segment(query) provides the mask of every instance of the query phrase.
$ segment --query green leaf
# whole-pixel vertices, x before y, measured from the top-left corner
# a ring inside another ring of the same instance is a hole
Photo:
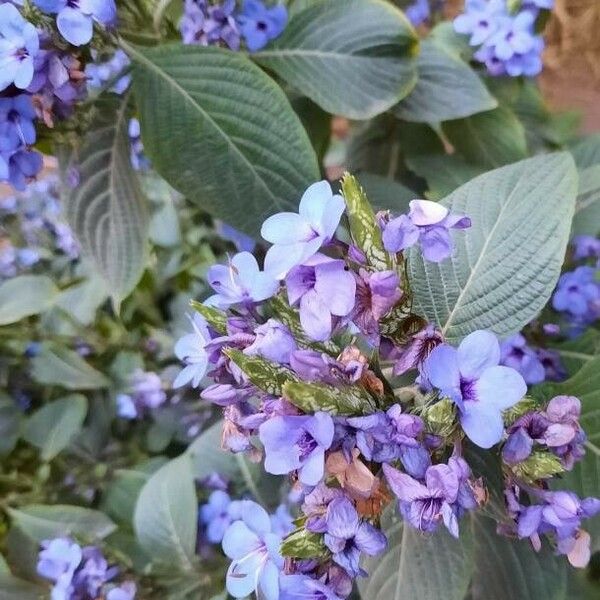
[[[382,0],[323,0],[293,15],[281,36],[265,50],[253,54],[253,58],[266,67],[272,70],[289,84],[299,90],[328,112],[354,119],[367,119],[384,112],[408,94],[417,81],[416,62],[412,57],[417,47],[416,35],[410,24],[399,10]]]
[[[227,329],[227,317],[226,313],[214,307],[208,306],[194,300],[190,300],[191,307],[204,317],[204,318],[210,326],[212,328],[219,333],[225,334]]]
[[[37,383],[57,385],[72,390],[85,390],[105,388],[110,385],[109,380],[101,373],[92,367],[76,353],[63,347],[50,344],[43,344],[40,352],[32,361],[32,376]]]
[[[49,403],[36,411],[27,419],[23,429],[23,438],[28,442],[41,450],[41,457],[43,461],[49,461],[69,445],[73,439],[81,430],[87,411],[87,400],[82,394],[74,394]]]
[[[241,350],[226,348],[223,352],[228,357],[246,374],[252,384],[268,394],[275,396],[282,396],[283,387],[286,383],[297,381],[297,376],[289,369],[278,364],[256,355],[252,356],[244,354]]]
[[[451,145],[469,162],[489,169],[521,160],[527,156],[527,146],[524,128],[513,113],[507,107],[501,107],[490,111],[479,113],[470,117],[444,122],[441,126]]]
[[[407,158],[407,165],[418,175],[424,178],[428,185],[428,199],[437,200],[449,194],[462,185],[483,172],[482,168],[467,162],[457,155],[435,154],[425,154]]]
[[[326,153],[331,143],[331,126],[332,116],[306,97],[292,93],[290,96],[290,102],[294,110],[299,117],[308,135],[314,149],[316,153],[319,165],[322,165]]]
[[[13,523],[30,538],[38,542],[56,537],[68,535],[77,537],[83,540],[95,540],[105,538],[117,529],[112,520],[102,512],[77,506],[65,505],[49,505],[33,504],[16,509],[7,509]]]
[[[342,415],[347,416],[369,414],[375,412],[376,406],[370,395],[362,388],[358,386],[341,386],[335,387],[319,383],[298,382],[290,381],[283,385],[282,395],[293,404],[308,414],[323,410],[333,415]]]
[[[585,168],[579,171],[579,189],[573,222],[573,235],[579,235],[585,234],[595,236],[600,232],[600,164]]]
[[[19,438],[22,419],[22,414],[15,401],[0,389],[0,456],[8,455],[14,448]]]
[[[79,175],[79,184],[72,189],[66,202],[68,219],[86,255],[91,259],[98,272],[106,281],[109,292],[117,309],[139,281],[147,261],[147,243],[148,219],[145,200],[141,192],[139,182],[130,162],[130,144],[128,135],[127,104],[128,96],[119,99],[112,97],[99,99],[98,110],[76,158]]]
[[[0,600],[42,600],[48,597],[48,590],[45,588],[19,578],[13,576],[9,573],[0,573]]]
[[[474,71],[464,62],[441,45],[432,40],[424,40],[421,44],[421,51],[417,59],[418,79],[416,86],[408,96],[392,109],[399,118],[409,121],[434,123],[467,117],[474,114],[495,109],[498,104]]]
[[[235,227],[252,235],[257,233],[266,216],[278,211],[295,209],[299,199],[308,185],[320,178],[315,154],[305,131],[281,89],[244,55],[217,48],[170,44],[151,49],[134,48],[126,44],[126,49],[134,62],[133,87],[139,112],[144,147],[154,167],[173,187],[206,210]]]
[[[600,133],[585,136],[569,148],[569,150],[573,156],[578,169],[584,169],[595,165],[600,164]]]
[[[145,483],[138,497],[134,515],[134,529],[141,548],[156,562],[167,564],[184,571],[191,571],[196,558],[195,551],[198,507],[190,457],[186,453],[163,466]]]
[[[56,302],[57,306],[67,313],[79,323],[83,325],[90,325],[95,319],[97,309],[103,304],[108,297],[108,290],[105,282],[100,276],[92,276],[80,283],[70,287],[62,291]]]
[[[471,589],[471,600],[504,600],[511,598],[522,600],[561,600],[565,598],[566,588],[566,557],[555,556],[546,543],[539,553],[535,552],[528,540],[511,540],[497,534],[495,521],[484,517],[474,517],[475,539],[475,569]]]
[[[22,275],[7,280],[0,284],[0,326],[16,322],[26,317],[38,314],[50,308],[55,302],[58,296],[58,290],[50,278],[40,275]]]
[[[456,248],[452,257],[440,263],[425,262],[418,248],[413,248],[409,255],[409,274],[417,312],[438,325],[449,341],[455,343],[477,329],[489,329],[502,336],[517,332],[541,311],[556,285],[569,237],[570,225],[574,207],[577,178],[572,158],[565,153],[536,157],[483,174],[462,186],[442,202],[452,212],[466,214],[472,219],[472,228],[452,234]]]
[[[350,226],[350,232],[355,244],[365,255],[369,264],[379,271],[390,269],[392,265],[391,256],[384,250],[381,230],[376,220],[374,212],[365,193],[356,178],[346,173],[342,180],[342,192],[346,206],[346,210]]]
[[[394,214],[408,212],[409,208],[409,202],[419,195],[409,188],[394,180],[380,175],[364,172],[358,176],[359,183],[364,189],[374,208],[378,210],[391,210]]]
[[[364,568],[369,574],[368,578],[359,578],[357,582],[363,600],[463,600],[468,589],[473,568],[473,539],[467,523],[461,522],[460,539],[456,540],[441,527],[434,535],[425,535],[409,526],[404,526],[393,507],[385,512],[382,519],[382,527],[388,538],[388,547],[385,554],[364,561]]]
[[[600,356],[600,331],[591,328],[587,329],[580,337],[549,345],[550,349],[559,353],[562,363],[565,367],[571,376],[590,361]]]

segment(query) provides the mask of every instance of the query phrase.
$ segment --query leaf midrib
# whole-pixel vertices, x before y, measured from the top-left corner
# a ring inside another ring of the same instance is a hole
[[[161,77],[176,90],[180,92],[215,129],[222,137],[226,142],[247,166],[250,171],[259,182],[269,198],[273,201],[276,206],[280,206],[278,199],[271,191],[269,187],[252,164],[232,141],[231,139],[212,117],[201,107],[190,93],[177,83],[178,82],[165,71],[161,69],[149,59],[126,42],[121,41],[121,44],[126,51],[134,56],[138,63],[142,63],[150,70],[154,72]]]

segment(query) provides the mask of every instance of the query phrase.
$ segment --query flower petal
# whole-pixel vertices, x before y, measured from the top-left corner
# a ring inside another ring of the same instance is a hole
[[[409,206],[410,208],[408,216],[415,225],[422,226],[432,225],[441,222],[448,214],[448,209],[439,203],[426,200],[417,199],[410,201]]]
[[[345,270],[344,262],[340,260],[333,261],[321,264],[315,267],[315,284],[314,289],[321,298],[327,302],[329,312],[334,315],[341,316],[346,316],[351,312],[355,304],[356,286],[356,281],[352,273]]]
[[[460,372],[463,378],[469,380],[477,379],[481,375],[485,369],[499,364],[501,352],[499,343],[495,335],[489,331],[479,330],[471,333],[461,342],[458,348],[458,359]]]
[[[222,543],[223,552],[230,558],[236,560],[241,559],[258,549],[262,545],[259,537],[242,521],[234,521],[225,532]]]
[[[492,406],[499,410],[504,410],[513,406],[523,398],[527,391],[527,386],[521,374],[512,368],[503,366],[495,366],[485,370],[474,386],[475,392],[479,402],[488,406]]]
[[[301,298],[300,305],[300,321],[303,328],[310,338],[317,341],[322,341],[326,340],[330,337],[332,329],[332,317],[327,303],[323,301],[320,295],[313,289],[308,292]]]
[[[441,390],[447,396],[460,403],[462,399],[460,388],[460,376],[457,350],[447,344],[443,344],[436,347],[424,362],[424,372],[425,376],[431,385]]]
[[[494,406],[490,406],[481,401],[469,401],[464,403],[464,407],[460,414],[460,420],[462,428],[469,439],[478,446],[486,449],[491,447],[502,439],[502,435],[504,430],[504,425],[500,411]]]
[[[314,232],[306,218],[296,213],[288,212],[281,212],[266,219],[261,228],[261,235],[264,239],[273,244],[284,245],[290,245],[296,242],[307,241],[314,237]]]

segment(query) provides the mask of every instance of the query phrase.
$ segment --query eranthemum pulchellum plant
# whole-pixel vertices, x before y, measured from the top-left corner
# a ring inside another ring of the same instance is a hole
[[[239,599],[253,592],[268,598],[346,598],[356,578],[368,576],[361,559],[384,554],[389,541],[379,527],[382,513],[396,504],[404,525],[431,536],[444,527],[457,540],[478,511],[486,510],[493,485],[502,499],[497,534],[531,541],[534,551],[549,543],[575,567],[585,567],[591,555],[590,537],[582,523],[600,513],[600,499],[552,489],[552,478],[571,469],[584,456],[586,435],[580,424],[581,402],[575,396],[559,395],[537,404],[527,397],[526,367],[507,366],[495,333],[473,326],[457,345],[445,339],[444,331],[413,312],[413,274],[407,266],[408,250],[421,265],[444,265],[455,253],[453,239],[465,237],[464,247],[483,225],[477,218],[455,212],[453,207],[422,200],[411,200],[409,214],[374,213],[358,181],[346,174],[338,195],[326,181],[310,185],[300,200],[299,211],[279,213],[267,218],[260,233],[270,242],[262,271],[251,254],[243,252],[208,270],[208,282],[216,293],[196,309],[194,332],[182,340],[179,353],[185,363],[186,380],[208,374],[215,382],[200,394],[206,400],[224,408],[223,447],[264,457],[264,469],[274,475],[289,475],[304,497],[294,531],[283,539],[273,533],[260,507],[230,524],[223,536],[223,551],[232,561],[227,573],[227,590]],[[475,458],[496,461],[498,483],[477,472]],[[351,237],[335,237],[343,216]],[[394,385],[394,373],[403,375],[403,386]],[[568,173],[568,160],[557,163]]]

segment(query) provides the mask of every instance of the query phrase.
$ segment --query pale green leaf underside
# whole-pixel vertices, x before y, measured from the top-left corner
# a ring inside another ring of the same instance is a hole
[[[452,233],[456,247],[453,256],[441,263],[425,262],[418,247],[411,249],[409,256],[409,273],[415,297],[415,308],[429,320],[436,323],[450,342],[457,342],[473,331],[485,328],[503,336],[516,332],[533,319],[546,303],[557,281],[568,240],[575,199],[577,176],[571,156],[563,153],[536,157],[483,174],[464,185],[442,201],[452,212],[466,214],[472,219],[472,228]]]
[[[408,121],[423,122],[438,122],[461,118],[493,109],[498,105],[478,76],[467,64],[440,45],[430,40],[426,40],[421,43],[421,51],[417,60],[419,77],[416,86],[407,97],[394,107],[393,111],[398,117]]]
[[[573,235],[582,235],[584,234],[595,236],[600,232],[600,165],[597,164],[592,166],[584,168],[579,171],[579,189],[573,223]]]
[[[42,275],[21,275],[5,281],[0,285],[0,326],[16,322],[25,317],[40,313],[51,307],[58,297],[58,290],[50,278]]]
[[[177,190],[209,212],[251,235],[256,235],[266,217],[279,211],[296,209],[300,197],[308,185],[320,178],[315,154],[305,131],[280,87],[245,56],[222,49],[172,44],[153,49],[126,48],[134,62],[133,87],[139,111],[144,147],[157,171]]]
[[[269,68],[328,112],[356,119],[367,119],[383,112],[407,95],[417,82],[416,62],[412,57],[417,37],[403,14],[390,4],[379,0],[325,0],[316,3],[293,15],[284,32],[274,43],[264,50],[253,55],[258,62]]]
[[[97,115],[76,158],[76,167],[79,173],[79,184],[72,189],[67,200],[67,217],[85,253],[92,261],[99,273],[107,282],[109,291],[116,306],[132,291],[141,276],[147,260],[147,236],[148,220],[145,202],[136,175],[131,166],[126,111],[127,99],[106,98],[99,102]]]
[[[191,570],[194,561],[197,525],[197,500],[189,455],[183,455],[166,464],[150,477],[142,489],[138,498],[134,515],[134,528],[139,545],[155,561],[175,566],[181,570]]]

